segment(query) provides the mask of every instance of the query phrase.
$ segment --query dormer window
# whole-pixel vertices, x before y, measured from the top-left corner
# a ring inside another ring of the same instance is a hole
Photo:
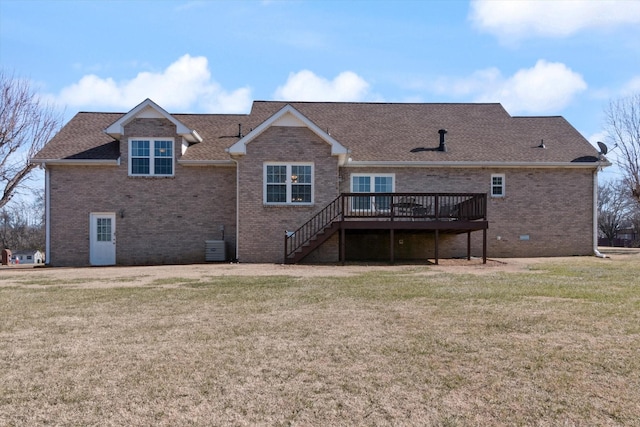
[[[134,176],[174,176],[174,140],[167,138],[140,138],[138,139],[130,139],[129,144],[129,175]]]

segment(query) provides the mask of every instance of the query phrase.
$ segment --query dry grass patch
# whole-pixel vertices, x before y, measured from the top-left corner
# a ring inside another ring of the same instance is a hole
[[[211,276],[210,271],[145,281],[137,286],[125,279],[108,287],[79,288],[72,277],[66,284],[53,277],[51,285],[8,282],[0,288],[0,425],[18,426],[37,425],[432,425],[452,426],[511,425],[634,425],[640,417],[640,297],[638,256],[603,260],[588,257],[534,264],[535,273],[454,274],[421,267],[378,269],[345,277],[280,275],[276,276]],[[122,270],[113,269],[113,275],[122,279]]]

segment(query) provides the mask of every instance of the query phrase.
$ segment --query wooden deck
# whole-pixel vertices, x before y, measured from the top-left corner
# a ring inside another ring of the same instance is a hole
[[[486,205],[487,195],[483,193],[343,193],[296,231],[289,233],[285,236],[285,263],[297,263],[337,232],[340,232],[340,261],[344,263],[346,251],[345,244],[347,230],[388,230],[390,234],[390,263],[395,262],[394,249],[394,233],[399,230],[406,232],[414,231],[419,232],[432,231],[435,236],[435,263],[439,258],[439,240],[441,234],[456,234],[467,233],[467,257],[470,259],[471,233],[475,231],[483,231],[483,262],[486,263],[486,231],[488,227],[486,216]]]

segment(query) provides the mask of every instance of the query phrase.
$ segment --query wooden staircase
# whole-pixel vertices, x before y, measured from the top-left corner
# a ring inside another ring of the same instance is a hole
[[[343,197],[340,195],[298,229],[292,232],[287,232],[285,236],[285,251],[284,260],[285,264],[294,264],[299,262],[332,236],[334,233],[340,229],[340,225],[343,218]]]

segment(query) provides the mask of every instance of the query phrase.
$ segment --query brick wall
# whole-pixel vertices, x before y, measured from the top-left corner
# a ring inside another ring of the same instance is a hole
[[[395,173],[396,192],[490,192],[491,174],[505,173],[505,198],[488,198],[487,214],[489,223],[487,234],[487,256],[495,257],[564,256],[592,254],[593,247],[593,172],[588,169],[443,169],[408,168],[392,170],[388,168],[342,168],[340,172],[341,180],[341,193],[350,191],[350,173]],[[433,257],[433,235],[416,235],[409,237],[396,232],[395,239],[395,254],[397,258],[416,259],[424,256]],[[440,239],[439,257],[466,257],[467,237],[465,233],[454,237],[450,236]],[[472,233],[472,256],[482,256],[482,231]],[[388,251],[388,237],[382,236],[379,244]],[[347,244],[347,256],[351,245],[357,247],[360,243]],[[351,248],[351,254],[357,249]],[[403,245],[398,244],[403,239]]]
[[[51,265],[89,265],[89,213],[94,212],[116,212],[116,264],[152,264],[205,262],[205,240],[220,240],[223,236],[223,226],[228,254],[233,257],[235,250],[235,167],[200,167],[175,165],[175,176],[158,178],[128,177],[127,137],[174,137],[176,158],[180,157],[181,138],[175,134],[175,126],[165,119],[137,119],[127,126],[121,142],[121,164],[117,166],[49,166],[51,214],[50,222],[51,238]]]
[[[247,145],[247,153],[238,159],[239,181],[239,194],[238,253],[240,262],[284,262],[284,243],[285,231],[295,230],[321,209],[338,196],[338,158],[330,155],[330,146],[307,128],[275,126],[267,130]],[[268,206],[263,203],[263,168],[265,162],[314,162],[314,206]]]

